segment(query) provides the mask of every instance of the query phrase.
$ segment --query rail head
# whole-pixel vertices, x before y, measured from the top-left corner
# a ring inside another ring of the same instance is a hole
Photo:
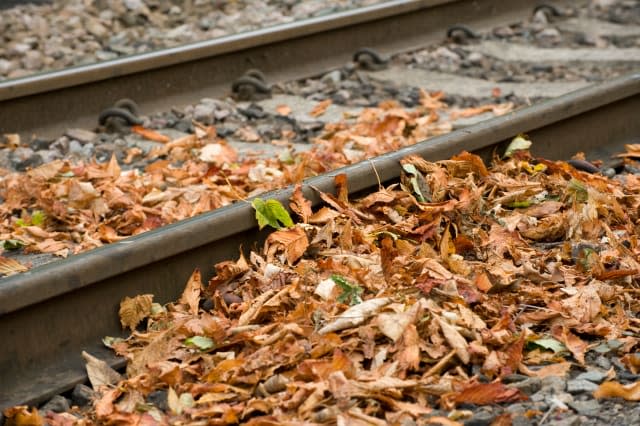
[[[165,67],[182,63],[244,50],[294,38],[301,38],[306,36],[362,23],[414,12],[414,11],[466,0],[394,0],[392,1],[341,12],[332,15],[310,18],[303,20],[193,43],[146,53],[133,55],[107,61],[67,68],[62,70],[46,72],[0,82],[0,102],[41,93],[53,91]]]
[[[198,247],[213,243],[238,233],[248,231],[256,227],[253,209],[249,203],[242,202],[228,206],[118,242],[16,275],[0,280],[0,316],[16,311],[119,275]],[[384,183],[397,178],[399,160],[412,153],[433,160],[447,158],[463,150],[474,151],[485,149],[508,139],[516,134],[542,128],[625,99],[640,97],[640,71],[610,81],[592,86],[444,135],[432,138],[427,141],[306,180],[303,185],[306,196],[316,204],[321,201],[312,187],[328,192],[334,189],[333,176],[345,172],[349,177],[350,192],[358,192],[377,185],[376,173]],[[293,191],[290,187],[261,195],[286,203]],[[549,148],[550,152],[540,153],[560,158],[569,155],[568,148],[560,143]],[[371,173],[375,167],[376,174]]]

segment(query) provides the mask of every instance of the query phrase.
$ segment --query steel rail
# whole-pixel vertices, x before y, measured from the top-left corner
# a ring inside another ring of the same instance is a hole
[[[358,48],[372,47],[384,53],[406,51],[444,38],[448,28],[461,22],[477,30],[488,29],[502,23],[524,20],[532,11],[535,4],[530,0],[513,0],[506,2],[495,0],[396,0],[385,3],[287,24],[133,56],[0,82],[0,133],[18,133],[26,137],[34,135],[52,137],[71,127],[94,127],[100,112],[122,97],[134,98],[146,114],[166,110],[171,106],[183,106],[204,97],[222,96],[230,91],[231,82],[249,68],[260,68],[273,83],[311,75],[346,64]]]
[[[102,336],[123,334],[117,319],[118,304],[126,296],[151,293],[159,303],[173,300],[178,296],[194,268],[200,268],[206,280],[212,275],[212,264],[236,257],[240,246],[251,249],[264,235],[257,231],[253,210],[249,203],[239,202],[232,205],[61,261],[43,266],[0,281],[0,341],[4,342],[0,356],[0,409],[19,403],[37,403],[86,379],[80,351],[85,350],[107,360],[114,365],[122,365],[122,361],[115,358],[99,343]],[[321,202],[313,187],[328,192],[334,191],[333,177],[339,173],[347,173],[350,193],[359,193],[378,187],[378,178],[387,183],[399,177],[399,159],[415,153],[430,160],[445,159],[463,150],[475,152],[489,159],[494,151],[516,134],[526,131],[534,141],[533,153],[547,158],[566,159],[578,150],[600,157],[640,138],[640,121],[635,118],[640,106],[640,72],[593,86],[378,157],[305,181],[304,194],[317,205]],[[286,203],[293,189],[287,188],[262,195]]]

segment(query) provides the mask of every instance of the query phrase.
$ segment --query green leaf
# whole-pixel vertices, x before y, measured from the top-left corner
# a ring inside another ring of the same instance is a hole
[[[35,210],[32,214],[31,219],[31,223],[36,226],[41,226],[44,222],[46,218],[46,216],[44,212],[37,210]]]
[[[29,223],[25,222],[22,218],[16,220],[15,224],[20,227],[24,227],[29,226]]]
[[[21,248],[25,246],[25,243],[20,240],[14,239],[7,239],[9,240],[4,240],[2,243],[3,248],[7,250],[16,250]]]
[[[192,336],[194,337],[187,338],[184,343],[187,345],[194,346],[203,351],[209,350],[209,349],[213,348],[215,344],[214,344],[213,340],[208,337],[204,336]]]
[[[510,157],[517,151],[528,150],[532,144],[532,142],[524,137],[524,135],[517,135],[511,142],[507,148],[504,155],[506,157]]]
[[[559,341],[553,338],[542,338],[540,339],[534,340],[530,342],[545,349],[551,350],[556,353],[567,351],[567,349],[565,345]]]
[[[113,348],[113,345],[120,342],[124,342],[126,340],[124,339],[119,337],[105,336],[102,340],[103,343],[106,347]]]
[[[568,186],[568,190],[575,195],[576,201],[581,202],[586,202],[588,199],[588,192],[587,188],[584,183],[574,178],[572,178]]]
[[[419,172],[414,165],[410,164],[403,164],[402,167],[404,171],[413,176],[410,179],[411,184],[413,192],[415,193],[419,202],[426,202],[426,197],[422,193],[418,180]]]
[[[334,273],[330,278],[341,288],[342,292],[336,299],[339,303],[346,303],[348,300],[350,305],[362,303],[362,299],[360,295],[363,293],[363,289],[359,286],[355,284],[350,283],[343,277]]]
[[[256,212],[256,218],[261,229],[268,225],[276,229],[280,229],[284,227],[292,227],[294,224],[287,210],[279,201],[272,199],[263,200],[260,198],[256,198],[252,200],[252,205]]]

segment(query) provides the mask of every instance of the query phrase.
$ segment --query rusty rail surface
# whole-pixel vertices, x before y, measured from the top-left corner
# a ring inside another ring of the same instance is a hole
[[[172,106],[181,107],[204,97],[218,97],[230,92],[231,82],[251,68],[260,68],[271,82],[286,81],[316,74],[346,64],[358,48],[372,47],[383,53],[395,53],[409,50],[442,40],[451,26],[462,22],[478,31],[492,28],[497,25],[524,19],[532,13],[535,2],[528,0],[513,0],[506,2],[495,0],[395,0],[380,4],[249,32],[237,34],[163,50],[0,82],[0,133],[18,133],[28,138],[35,134],[44,137],[56,135],[70,127],[95,127],[100,112],[122,98],[134,98],[145,113],[165,111]]]
[[[123,364],[101,345],[101,337],[123,335],[117,314],[120,301],[126,297],[151,292],[160,303],[177,298],[194,268],[200,268],[206,280],[212,275],[212,264],[237,256],[240,245],[250,248],[261,239],[250,203],[240,202],[214,211],[5,279],[0,282],[0,341],[4,342],[0,356],[0,409],[19,403],[36,403],[86,380],[81,351],[85,350],[117,366]],[[410,153],[432,160],[444,159],[463,150],[479,153],[486,159],[516,134],[526,132],[534,141],[533,154],[552,159],[566,159],[577,151],[583,151],[590,157],[604,158],[640,137],[640,121],[636,119],[640,107],[640,73],[635,73],[551,100],[369,160],[305,181],[304,194],[316,204],[321,202],[311,186],[327,192],[333,191],[333,175],[347,173],[351,194],[377,188],[379,179],[388,183],[399,177],[399,160]],[[287,203],[292,187],[262,195]]]

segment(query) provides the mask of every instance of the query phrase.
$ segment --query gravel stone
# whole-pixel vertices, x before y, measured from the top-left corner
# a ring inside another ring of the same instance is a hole
[[[606,356],[602,355],[596,358],[595,363],[597,366],[605,370],[609,370],[611,367],[611,362]]]
[[[160,410],[165,411],[169,409],[168,402],[168,394],[166,390],[159,390],[150,393],[147,397],[147,402],[154,405]]]
[[[70,139],[75,140],[83,144],[88,143],[96,139],[97,134],[91,131],[83,129],[79,129],[69,129],[65,132],[65,136],[69,137]]]
[[[565,391],[566,387],[566,381],[564,378],[556,376],[549,376],[542,379],[542,389],[541,391],[549,393],[560,393]]]
[[[530,395],[540,390],[542,386],[542,379],[535,377],[531,377],[519,382],[513,383],[509,386],[519,389],[526,394]]]
[[[524,416],[520,415],[516,416],[512,419],[512,426],[534,426],[536,423],[532,420]]]
[[[49,411],[52,411],[57,413],[61,413],[70,410],[70,405],[68,400],[62,396],[56,395],[48,401],[45,405],[41,407],[39,411],[46,413]]]
[[[474,414],[472,418],[465,421],[464,424],[466,426],[490,426],[493,419],[495,415],[489,412],[485,411],[481,411]]]
[[[578,380],[586,380],[595,383],[600,383],[607,377],[607,373],[593,369],[592,369],[580,374],[575,378]]]
[[[579,415],[592,416],[597,414],[600,412],[601,408],[600,404],[594,399],[584,401],[573,401],[568,403],[569,406],[576,411]]]
[[[79,384],[74,387],[72,394],[72,404],[79,407],[83,407],[90,404],[95,395],[94,391],[89,387],[83,384]]]
[[[591,392],[595,391],[598,387],[596,384],[590,381],[581,379],[575,379],[567,381],[567,391],[574,394],[578,393],[587,392]]]

